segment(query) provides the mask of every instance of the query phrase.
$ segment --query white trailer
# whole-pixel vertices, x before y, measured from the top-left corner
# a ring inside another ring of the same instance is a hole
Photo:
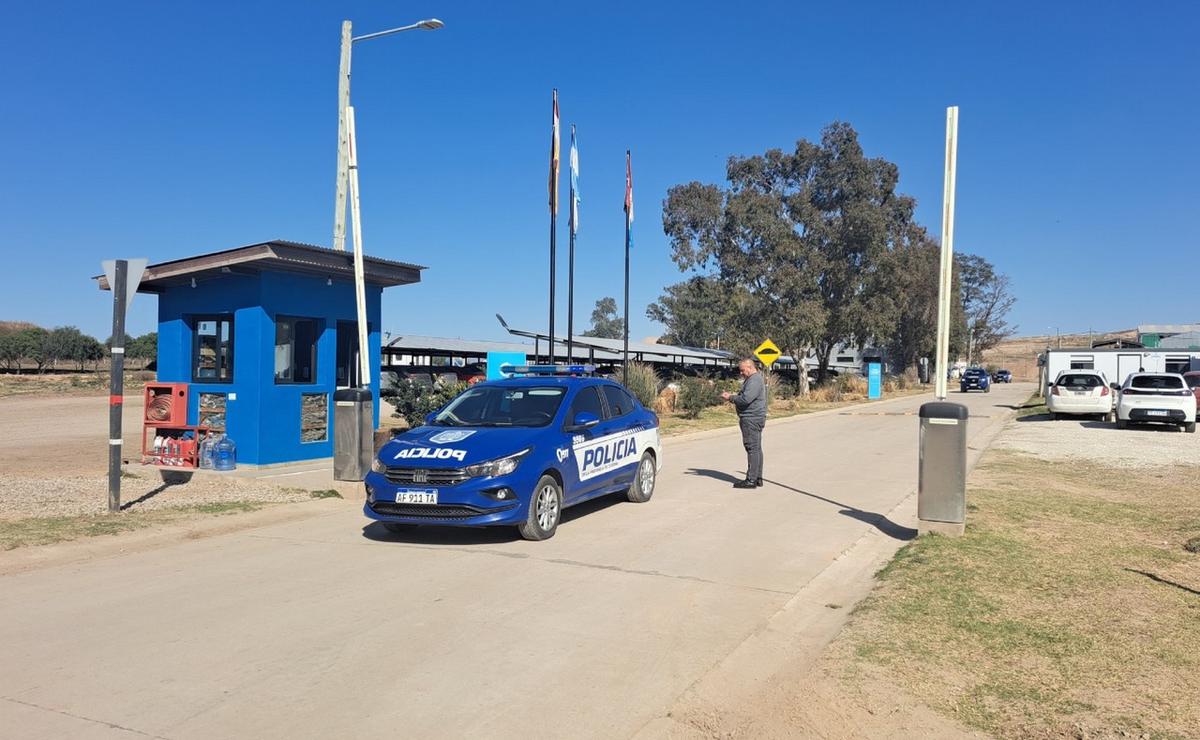
[[[1048,350],[1044,355],[1043,394],[1048,390],[1047,386],[1064,370],[1079,369],[1097,370],[1103,373],[1110,383],[1122,384],[1130,373],[1142,371],[1181,373],[1200,369],[1200,351],[1138,348],[1111,349],[1107,348],[1064,348]]]

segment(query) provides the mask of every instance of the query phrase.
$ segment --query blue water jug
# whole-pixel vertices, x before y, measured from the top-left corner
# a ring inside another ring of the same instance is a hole
[[[227,436],[222,436],[214,445],[214,469],[220,471],[227,471],[236,469],[236,447],[233,441]]]

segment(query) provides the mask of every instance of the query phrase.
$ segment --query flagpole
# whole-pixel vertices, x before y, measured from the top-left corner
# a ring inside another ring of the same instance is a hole
[[[627,178],[626,201],[625,238],[624,298],[624,319],[623,382],[627,384],[628,378],[629,352],[629,286],[630,262],[630,245],[632,202],[631,167],[629,150],[627,150]]]
[[[556,214],[552,211],[550,222],[550,257],[549,261],[550,267],[549,302],[549,331],[548,360],[551,365],[555,362],[555,282],[556,260]]]
[[[559,117],[557,95],[557,89],[553,89],[553,117],[549,194],[550,217],[549,288],[549,317],[548,362],[552,365],[555,361],[555,323],[556,227],[557,207],[559,134],[558,129]]]
[[[568,287],[568,316],[567,339],[567,363],[573,363],[573,285],[575,261],[575,252],[576,236],[573,212],[572,211],[571,222],[569,234],[569,264]],[[574,208],[574,186],[571,190],[572,209]]]
[[[630,224],[627,217],[625,229],[625,258],[624,281],[624,317],[623,382],[627,382],[628,376],[629,352],[629,284],[630,262]]]
[[[578,166],[578,157],[576,143],[576,127],[572,123],[571,130],[571,139],[570,162],[571,173],[570,182],[569,249],[568,298],[567,363],[574,363],[573,350],[573,285],[575,261],[575,249],[577,224],[576,181]]]

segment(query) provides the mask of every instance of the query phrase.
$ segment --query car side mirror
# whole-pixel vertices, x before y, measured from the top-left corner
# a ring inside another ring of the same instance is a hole
[[[598,424],[600,420],[594,413],[583,411],[575,414],[572,425],[568,426],[568,431],[580,431],[592,428]]]
[[[424,420],[426,425],[432,425],[437,417],[439,412],[435,411],[426,415]]]

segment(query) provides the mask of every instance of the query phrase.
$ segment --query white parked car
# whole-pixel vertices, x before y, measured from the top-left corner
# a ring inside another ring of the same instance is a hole
[[[1120,388],[1117,409],[1117,428],[1125,428],[1131,423],[1160,423],[1177,425],[1187,432],[1194,433],[1196,428],[1197,400],[1182,375],[1174,373],[1132,373]]]
[[[1115,420],[1114,412],[1115,396],[1106,377],[1101,372],[1094,370],[1065,370],[1060,373],[1051,386],[1046,405],[1053,418],[1060,418],[1065,415],[1098,415],[1109,421]]]

